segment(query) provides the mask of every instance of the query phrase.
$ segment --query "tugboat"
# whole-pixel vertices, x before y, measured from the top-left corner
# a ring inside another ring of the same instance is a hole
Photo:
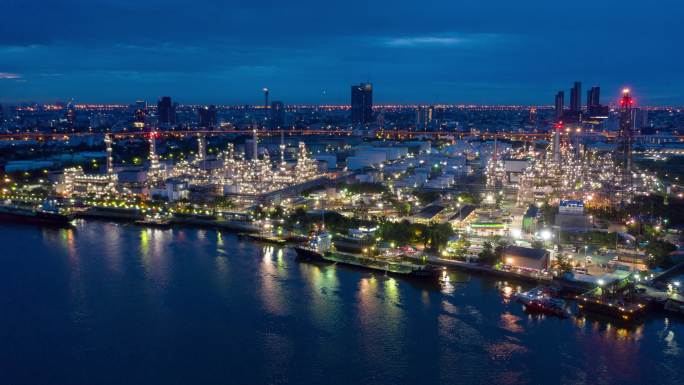
[[[8,200],[0,205],[0,220],[16,222],[66,227],[71,226],[71,222],[74,218],[72,214],[63,210],[56,206],[55,202],[49,201],[45,201],[40,207],[30,207],[17,205]]]
[[[564,318],[568,316],[568,313],[565,301],[551,297],[554,292],[553,288],[545,287],[536,287],[525,292],[516,293],[513,297],[517,302],[522,304],[527,312],[553,315]]]
[[[524,305],[526,311],[530,312],[558,316],[556,317],[566,318],[568,315],[565,305],[565,301],[559,299],[549,298],[545,298],[541,299],[536,299],[531,301]]]

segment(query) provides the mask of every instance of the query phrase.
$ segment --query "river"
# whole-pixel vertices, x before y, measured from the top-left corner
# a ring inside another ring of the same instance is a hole
[[[57,229],[0,224],[0,384],[15,384],[354,384],[684,384],[684,320],[660,315],[648,319],[640,326],[625,328],[603,321],[578,318],[562,319],[529,315],[505,297],[522,284],[457,272],[449,273],[448,281],[430,282],[392,278],[348,267],[299,261],[286,249],[239,240],[234,234],[198,229],[179,228],[164,230],[93,221],[79,221],[74,229]]]

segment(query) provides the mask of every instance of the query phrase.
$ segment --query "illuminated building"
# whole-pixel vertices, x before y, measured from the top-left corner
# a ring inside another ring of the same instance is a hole
[[[138,100],[135,104],[134,117],[134,122],[137,123],[144,123],[147,113],[147,106],[146,102],[142,100]]]
[[[106,134],[104,138],[104,140],[106,147],[106,157],[107,155],[106,164],[106,173],[111,176],[114,172],[113,168],[112,147],[112,140],[110,135]]]
[[[634,102],[629,89],[624,89],[620,101],[620,120],[619,143],[620,160],[622,168],[622,187],[625,192],[622,199],[629,199],[630,191],[633,183],[632,176],[632,171],[633,167],[632,160],[633,133],[634,126],[632,110]]]
[[[200,107],[197,111],[198,119],[198,123],[199,127],[204,128],[213,128],[217,126],[217,111],[216,106],[212,105],[208,106],[204,106]]]
[[[64,196],[81,195],[89,195],[100,196],[106,194],[114,194],[117,190],[117,175],[113,173],[109,174],[85,174],[81,167],[73,167],[64,170],[63,182],[56,185],[56,192]]]
[[[67,104],[66,109],[66,119],[69,124],[71,124],[75,123],[76,119],[76,109],[73,103],[73,101],[71,101]]]
[[[371,83],[363,83],[351,86],[351,120],[353,125],[366,125],[372,123],[372,87]]]
[[[149,152],[149,157],[150,165],[148,171],[148,181],[154,183],[158,181],[163,180],[164,174],[160,166],[159,161],[159,157],[156,152],[156,138],[158,137],[158,133],[153,131],[149,135],[149,143],[150,147]]]

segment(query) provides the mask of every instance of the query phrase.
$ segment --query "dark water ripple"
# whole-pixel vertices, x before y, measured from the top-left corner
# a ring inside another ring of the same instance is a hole
[[[450,274],[448,283],[426,283],[390,278],[344,267],[298,262],[287,250],[240,241],[233,235],[194,229],[155,230],[107,223],[88,222],[69,230],[0,225],[0,384],[350,384],[679,384],[684,383],[683,320],[657,317],[640,326],[627,329],[603,322],[580,319],[563,320],[530,316],[504,297],[520,285],[459,273]]]

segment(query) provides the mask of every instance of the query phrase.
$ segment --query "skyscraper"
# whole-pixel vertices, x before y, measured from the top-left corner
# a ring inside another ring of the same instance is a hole
[[[371,83],[361,83],[361,84],[351,86],[351,118],[352,124],[361,124],[365,125],[371,123],[372,119],[372,87]]]
[[[270,118],[271,128],[276,129],[280,129],[284,127],[285,123],[285,110],[283,102],[279,101],[273,101],[271,105]]]
[[[558,92],[555,97],[555,102],[556,120],[562,120],[563,116],[564,104],[564,91],[558,91]]]
[[[600,106],[600,87],[598,86],[594,86],[589,90],[587,92],[587,109],[590,110],[599,106]]]
[[[66,119],[68,123],[73,124],[76,120],[76,109],[74,105],[72,100],[67,104],[66,109]]]
[[[269,107],[269,89],[267,88],[263,88],[264,98],[264,109],[268,109]]]
[[[198,109],[198,121],[199,127],[206,128],[213,128],[217,126],[217,111],[215,105],[208,106],[203,106]]]
[[[167,96],[163,96],[158,102],[158,108],[157,113],[160,124],[171,124],[171,125],[176,123],[176,117],[175,106],[172,102],[171,97]]]
[[[582,107],[581,98],[581,82],[575,82],[573,88],[571,89],[570,110],[570,111],[575,112],[577,112],[581,111],[581,105]]]
[[[134,121],[139,123],[143,123],[145,122],[145,118],[147,114],[147,106],[145,101],[143,100],[139,100],[135,102],[134,113]]]
[[[627,192],[622,197],[628,200],[631,193],[632,179],[632,156],[633,134],[634,125],[633,116],[633,109],[634,101],[630,95],[630,89],[624,89],[620,101],[620,123],[619,140],[621,163],[623,173],[622,178],[623,189]]]

